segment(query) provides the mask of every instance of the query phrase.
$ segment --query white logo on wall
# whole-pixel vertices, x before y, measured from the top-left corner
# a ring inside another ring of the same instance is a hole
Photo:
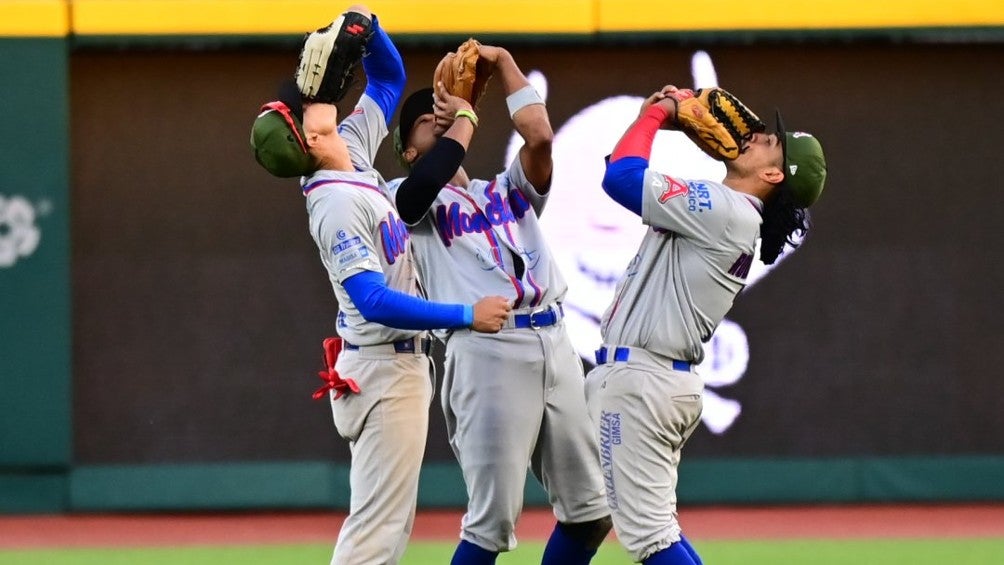
[[[0,194],[0,268],[12,267],[19,258],[30,256],[37,249],[40,239],[40,230],[35,226],[36,210],[30,201],[25,198],[18,196],[6,197]]]
[[[542,216],[541,224],[557,265],[569,285],[564,304],[567,330],[578,354],[593,363],[593,352],[601,342],[599,326],[602,315],[613,299],[616,284],[636,251],[646,229],[638,217],[612,201],[600,188],[604,167],[604,157],[609,154],[628,125],[637,117],[643,97],[622,95],[605,99],[579,111],[556,131],[553,149],[554,183],[547,212]],[[705,359],[698,369],[706,385],[702,421],[713,434],[724,434],[741,414],[741,403],[713,390],[735,384],[744,376],[749,360],[749,343],[741,326],[725,318],[705,346]],[[684,178],[722,179],[725,174],[725,165],[708,157],[680,132],[660,130],[655,139],[650,163],[653,168]],[[692,59],[694,88],[718,86],[717,78],[711,58],[705,52],[696,52]],[[768,266],[759,261],[759,245],[747,279],[747,288],[753,285],[794,250],[787,245],[774,265]],[[543,98],[547,98],[547,79],[538,71],[533,71],[527,77]],[[522,145],[522,138],[513,132],[503,164],[510,163]]]

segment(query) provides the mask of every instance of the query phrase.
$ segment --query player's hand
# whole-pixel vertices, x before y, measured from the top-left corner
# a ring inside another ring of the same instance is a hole
[[[498,65],[500,61],[507,57],[511,57],[511,56],[506,49],[495,46],[482,44],[478,46],[479,60],[483,61],[489,64],[492,71]]]
[[[658,105],[664,108],[668,114],[667,118],[662,125],[662,129],[671,129],[674,125],[676,121],[677,102],[683,97],[693,97],[693,91],[689,89],[679,89],[672,85],[666,85],[651,95],[642,103],[639,115],[643,115],[648,108],[653,105]]]
[[[438,136],[445,132],[454,122],[457,110],[472,110],[471,104],[463,98],[451,95],[444,88],[442,82],[438,82],[434,91],[433,96],[434,102],[433,111],[435,118],[435,123],[434,134]]]
[[[368,18],[372,18],[372,14],[368,7],[362,4],[356,4],[349,6],[346,10],[346,12],[354,12],[362,14]]]
[[[485,333],[497,333],[501,330],[511,311],[512,307],[508,299],[500,296],[490,296],[481,299],[473,305],[474,315],[474,320],[471,328],[475,331]]]

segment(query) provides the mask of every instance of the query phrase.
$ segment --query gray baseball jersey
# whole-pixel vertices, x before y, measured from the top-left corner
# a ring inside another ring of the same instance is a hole
[[[430,361],[418,346],[410,353],[398,353],[392,343],[412,338],[422,332],[392,328],[364,320],[343,286],[344,280],[364,270],[382,273],[389,289],[417,296],[418,283],[407,230],[388,197],[384,180],[371,166],[380,141],[388,134],[384,113],[367,95],[363,95],[353,112],[340,123],[337,131],[347,146],[356,172],[322,170],[301,181],[309,216],[309,230],[316,243],[339,304],[337,328],[340,337],[359,348],[341,351],[335,367],[340,374],[357,380],[361,392],[330,400],[337,433],[350,442],[352,452],[350,513],[341,527],[331,565],[352,565],[360,563],[397,563],[404,553],[414,519],[419,477],[428,426],[428,411],[434,386]]]
[[[752,262],[761,220],[762,203],[754,197],[741,194],[713,181],[682,181],[648,168],[645,174],[642,202],[643,222],[650,226],[639,249],[616,288],[614,300],[603,316],[601,332],[605,343],[639,347],[667,357],[699,363],[703,360],[702,342],[707,341],[733,304],[735,296],[743,287]]]
[[[347,341],[356,345],[368,345],[397,341],[418,335],[416,330],[401,330],[366,321],[360,314],[342,285],[344,280],[362,271],[383,272],[389,288],[411,295],[418,295],[418,283],[407,228],[399,218],[389,196],[386,183],[371,164],[380,142],[388,134],[383,114],[369,97],[364,95],[354,111],[340,123],[339,133],[347,145],[357,171],[353,172],[323,170],[302,181],[308,211],[310,232],[316,243],[339,304],[338,333]]]
[[[569,523],[587,522],[607,516],[596,443],[584,401],[582,364],[566,333],[559,304],[567,289],[544,241],[537,218],[547,200],[527,181],[518,157],[491,181],[471,180],[468,188],[446,185],[426,215],[412,230],[418,268],[432,300],[470,302],[486,295],[503,295],[513,300],[514,312],[509,324],[498,334],[480,334],[465,330],[448,333],[442,400],[448,435],[468,486],[469,504],[462,522],[461,538],[491,551],[507,551],[516,547],[515,524],[521,512],[527,467],[542,481],[559,521]],[[516,327],[515,319],[546,308],[551,316],[545,327]],[[401,181],[391,181],[391,190],[395,192]]]
[[[567,290],[566,283],[552,261],[538,222],[538,216],[542,213],[547,197],[538,193],[527,180],[517,157],[506,170],[490,181],[472,179],[468,188],[447,185],[440,192],[427,215],[411,229],[418,268],[423,277],[435,277],[435,282],[425,289],[431,301],[473,303],[485,296],[504,296],[513,300],[513,309],[532,308],[560,301]],[[389,190],[394,195],[404,178],[390,181]],[[521,277],[516,276],[516,260],[525,266]]]
[[[650,227],[616,290],[615,299],[604,316],[601,328],[604,353],[587,377],[585,389],[590,415],[596,427],[607,498],[618,538],[631,555],[639,562],[681,540],[681,529],[677,518],[676,491],[682,447],[701,420],[703,383],[692,367],[703,359],[702,342],[708,340],[731,306],[749,271],[761,222],[761,202],[713,181],[684,181],[647,169],[642,192],[642,220]]]

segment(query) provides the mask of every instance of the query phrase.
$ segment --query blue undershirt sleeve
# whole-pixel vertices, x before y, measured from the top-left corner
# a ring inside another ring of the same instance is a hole
[[[473,322],[473,305],[445,304],[432,302],[391,289],[387,286],[382,274],[374,271],[362,271],[344,280],[343,285],[361,315],[368,321],[395,328],[420,330],[433,329],[452,329],[469,327]]]
[[[395,109],[400,101],[406,82],[405,68],[401,55],[385,31],[380,27],[377,17],[373,15],[373,34],[369,41],[362,61],[367,80],[367,84],[364,93],[377,103],[383,112],[388,128]]]
[[[648,160],[641,157],[623,157],[612,163],[608,162],[602,183],[603,190],[615,201],[637,215],[642,216],[642,200],[645,172],[648,168]]]

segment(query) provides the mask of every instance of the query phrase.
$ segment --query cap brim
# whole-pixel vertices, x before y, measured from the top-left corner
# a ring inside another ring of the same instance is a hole
[[[785,185],[788,179],[787,154],[787,138],[785,126],[781,115],[779,109],[775,109],[775,133],[777,136],[782,148],[782,172],[784,173],[784,177],[779,186]]]
[[[775,132],[782,147],[782,163],[783,165],[787,163],[787,142],[786,131],[779,109],[775,109],[775,116],[776,123],[775,128]]]

